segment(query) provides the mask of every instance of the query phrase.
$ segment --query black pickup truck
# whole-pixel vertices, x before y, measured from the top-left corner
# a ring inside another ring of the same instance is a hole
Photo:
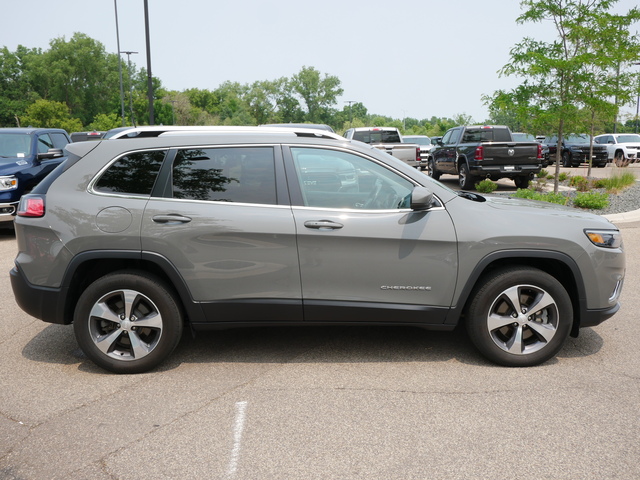
[[[543,161],[541,145],[537,142],[515,142],[508,127],[502,126],[484,125],[486,126],[460,126],[448,130],[431,152],[429,163],[429,175],[438,180],[442,173],[458,175],[460,187],[466,190],[474,188],[475,183],[486,178],[493,180],[504,178],[512,178],[518,188],[527,188],[532,177],[541,170]]]

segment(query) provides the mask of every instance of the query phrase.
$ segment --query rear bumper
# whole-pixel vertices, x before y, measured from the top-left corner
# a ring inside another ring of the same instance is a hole
[[[49,323],[63,324],[67,324],[71,323],[71,319],[66,319],[64,313],[64,299],[67,297],[65,292],[66,288],[49,288],[36,286],[29,283],[20,269],[16,266],[10,272],[11,283],[16,302],[20,308],[30,315],[36,318]]]

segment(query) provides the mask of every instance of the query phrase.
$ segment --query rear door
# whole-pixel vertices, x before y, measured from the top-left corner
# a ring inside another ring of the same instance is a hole
[[[414,212],[409,209],[409,200],[414,184],[410,179],[374,159],[336,148],[292,146],[284,151],[288,169],[286,174],[290,184],[299,250],[305,320],[312,322],[409,322],[442,323],[451,303],[458,267],[456,239],[451,219],[443,206],[438,206],[428,212]]]
[[[183,278],[194,301],[200,303],[208,320],[218,322],[297,321],[302,319],[300,281],[294,222],[287,194],[278,184],[284,178],[280,146],[264,145],[260,146],[233,146],[179,149],[174,151],[169,170],[163,172],[161,194],[150,199],[144,214],[142,229],[142,250],[156,252],[171,262]]]

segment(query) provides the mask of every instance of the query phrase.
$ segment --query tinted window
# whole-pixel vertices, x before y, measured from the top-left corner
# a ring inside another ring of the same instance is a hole
[[[66,135],[65,135],[61,133],[51,133],[51,137],[53,141],[54,147],[55,148],[64,148],[69,142],[69,140]]]
[[[166,151],[150,151],[146,152],[137,152],[128,154],[122,157],[107,169],[97,183],[94,189],[101,192],[108,193],[121,193],[145,195],[150,195],[166,153]]]
[[[273,149],[269,147],[236,147],[234,148],[216,148],[180,150],[175,159],[172,173],[173,197],[183,199],[264,204],[277,204],[276,191],[274,157]]]
[[[369,159],[345,152],[318,148],[291,148],[294,162],[305,206],[327,208],[370,209],[389,209],[408,208],[413,187],[411,182]]]
[[[401,143],[400,137],[398,132],[394,130],[390,131],[384,130],[372,130],[370,131],[355,131],[353,137],[354,140],[362,141],[362,142],[371,144],[380,143]]]

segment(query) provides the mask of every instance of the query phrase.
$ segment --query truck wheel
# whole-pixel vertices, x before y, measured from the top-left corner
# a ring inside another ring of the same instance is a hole
[[[563,163],[563,167],[568,168],[572,166],[571,160],[571,156],[569,152],[564,152],[562,156]]]
[[[459,169],[459,185],[461,189],[465,190],[469,190],[473,188],[475,181],[474,177],[470,175],[468,165],[465,163],[461,163]]]
[[[546,361],[555,356],[562,347],[571,329],[573,321],[573,308],[569,295],[560,282],[547,273],[532,267],[521,266],[501,269],[493,272],[483,279],[472,295],[472,299],[466,311],[466,327],[472,341],[481,353],[494,362],[505,366],[520,367],[537,365]]]
[[[434,158],[430,158],[428,162],[428,175],[434,179],[435,180],[439,180],[441,173],[436,171],[435,167],[435,163],[433,159]]]
[[[614,158],[614,162],[616,166],[620,166],[618,167],[624,166],[625,162],[624,159],[624,155],[622,151],[616,151]]]
[[[515,177],[514,180],[515,186],[520,189],[527,189],[529,186],[530,182],[530,178],[528,177]]]
[[[105,369],[115,373],[139,373],[152,369],[162,362],[176,347],[182,335],[183,323],[182,312],[172,292],[156,278],[143,272],[133,271],[125,271],[106,275],[93,282],[80,296],[74,316],[74,330],[77,341],[84,353],[95,363]]]

